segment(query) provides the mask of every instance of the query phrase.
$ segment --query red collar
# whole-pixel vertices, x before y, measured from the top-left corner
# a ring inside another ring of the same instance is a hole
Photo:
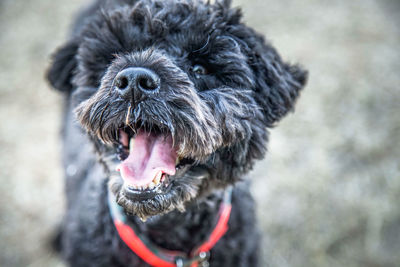
[[[232,188],[228,187],[225,191],[224,198],[220,205],[218,221],[211,233],[206,241],[192,251],[189,256],[182,252],[163,249],[156,246],[145,237],[139,237],[135,232],[133,228],[127,224],[127,218],[122,208],[114,201],[112,192],[108,192],[109,205],[114,224],[120,237],[129,248],[144,261],[150,265],[156,267],[198,267],[199,263],[207,262],[209,256],[209,252],[225,233],[228,229],[228,223],[231,211],[231,198]]]

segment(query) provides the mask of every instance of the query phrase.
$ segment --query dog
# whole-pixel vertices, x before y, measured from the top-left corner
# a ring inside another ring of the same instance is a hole
[[[231,7],[231,0],[220,0],[213,3],[197,0],[97,0],[78,14],[70,38],[53,56],[47,77],[52,87],[64,93],[63,144],[63,163],[65,168],[67,205],[60,238],[62,256],[73,266],[258,266],[260,239],[255,216],[255,206],[249,190],[250,181],[244,178],[256,161],[264,157],[270,129],[293,108],[301,90],[306,85],[307,73],[301,66],[284,62],[276,50],[259,34],[243,23],[240,9]]]

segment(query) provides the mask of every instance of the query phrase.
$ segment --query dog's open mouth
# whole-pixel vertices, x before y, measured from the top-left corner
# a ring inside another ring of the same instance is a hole
[[[121,161],[117,168],[124,182],[124,194],[129,198],[133,200],[142,200],[151,198],[156,195],[168,192],[173,182],[174,176],[179,169],[186,165],[193,163],[193,161],[188,159],[181,159],[177,154],[171,134],[159,131],[146,131],[142,129],[135,132],[128,127],[119,130],[119,144],[118,155]]]

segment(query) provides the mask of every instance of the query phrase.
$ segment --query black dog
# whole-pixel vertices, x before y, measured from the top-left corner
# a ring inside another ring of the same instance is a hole
[[[255,221],[254,204],[249,192],[248,184],[240,180],[265,153],[269,129],[291,110],[306,80],[306,72],[297,66],[284,63],[276,51],[258,34],[242,23],[240,10],[231,8],[230,1],[218,1],[213,4],[199,0],[123,0],[103,1],[99,0],[80,14],[69,42],[55,54],[48,76],[52,86],[65,93],[66,107],[63,131],[67,197],[67,213],[63,225],[61,242],[63,255],[72,266],[208,266],[257,266],[259,239]],[[229,230],[225,233],[227,223]]]

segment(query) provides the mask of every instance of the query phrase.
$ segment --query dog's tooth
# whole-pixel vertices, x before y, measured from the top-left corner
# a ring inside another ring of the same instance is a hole
[[[178,156],[176,159],[176,163],[175,166],[179,164],[181,160],[181,157]]]
[[[159,184],[163,173],[161,172],[163,171],[158,171],[153,180],[153,182],[155,185]]]
[[[129,184],[128,187],[134,189],[136,189],[136,185],[134,184]]]
[[[149,185],[148,183],[148,188],[150,189],[154,189],[155,185],[152,181]]]
[[[135,138],[131,138],[130,140],[129,147],[130,151],[133,151],[134,144]]]

